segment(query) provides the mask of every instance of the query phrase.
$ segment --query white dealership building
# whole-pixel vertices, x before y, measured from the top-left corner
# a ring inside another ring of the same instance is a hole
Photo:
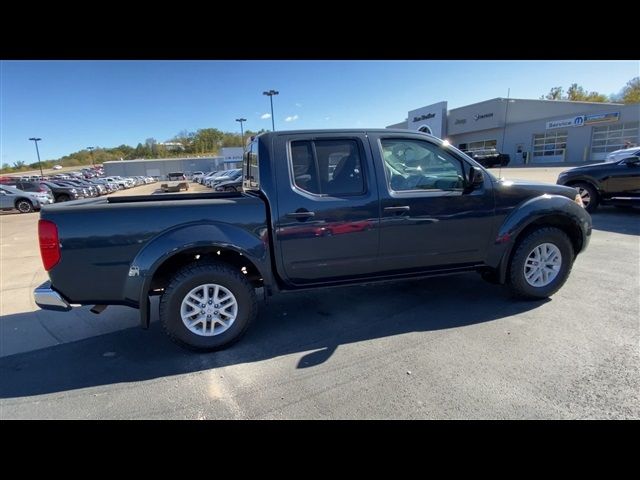
[[[460,149],[468,152],[491,149],[510,155],[511,161],[510,165],[550,163],[578,163],[604,160],[607,153],[632,145],[639,145],[640,104],[627,104],[496,98],[449,110],[445,101],[409,111],[407,120],[387,127],[424,131],[447,140]]]

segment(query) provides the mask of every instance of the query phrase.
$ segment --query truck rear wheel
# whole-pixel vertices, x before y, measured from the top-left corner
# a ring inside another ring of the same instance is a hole
[[[568,278],[574,259],[573,247],[569,238],[563,231],[552,227],[545,227],[533,231],[520,241],[511,260],[508,282],[510,287],[514,294],[522,298],[535,299],[547,298],[559,290]]]
[[[245,332],[257,313],[257,301],[255,291],[242,273],[224,264],[210,263],[193,263],[181,269],[173,278],[163,294],[160,304],[160,319],[165,331],[172,340],[182,346],[197,351],[212,351],[224,348],[238,340]]]

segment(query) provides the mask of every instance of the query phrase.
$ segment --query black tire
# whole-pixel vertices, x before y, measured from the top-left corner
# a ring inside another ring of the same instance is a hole
[[[197,262],[186,266],[177,272],[170,282],[163,295],[160,302],[160,318],[164,331],[174,342],[183,347],[196,351],[213,351],[223,349],[241,338],[257,314],[257,299],[254,289],[242,273],[224,264],[214,263],[203,263]],[[228,289],[235,296],[238,306],[237,318],[226,331],[214,336],[202,336],[192,332],[185,326],[180,316],[180,306],[185,296],[193,289],[207,283],[215,283]]]
[[[34,207],[32,203],[28,200],[24,199],[19,199],[21,200],[16,201],[15,208],[21,213],[30,213],[34,211]]]
[[[237,191],[236,187],[231,186],[229,187],[225,187],[225,191],[228,192],[237,192]]]
[[[70,200],[70,196],[66,194],[62,194],[57,197],[56,198],[56,202],[65,202]]]
[[[563,231],[552,227],[543,227],[527,234],[517,245],[511,259],[508,275],[508,283],[513,293],[518,297],[530,299],[542,299],[547,298],[559,290],[565,283],[570,273],[574,259],[574,251],[571,241]],[[524,265],[526,260],[535,247],[544,243],[552,243],[560,250],[562,261],[558,274],[548,285],[539,287],[532,286],[526,280],[524,272]]]
[[[580,193],[580,190],[583,189],[588,196],[589,202],[584,205],[586,211],[590,213],[596,210],[600,201],[599,195],[597,191],[594,186],[588,183],[584,182],[579,182],[571,185],[573,187]],[[585,199],[583,196],[583,202]]]

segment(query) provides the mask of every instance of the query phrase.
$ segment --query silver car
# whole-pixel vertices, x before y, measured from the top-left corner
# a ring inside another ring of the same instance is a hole
[[[29,213],[40,209],[42,205],[53,203],[51,197],[45,193],[26,192],[10,186],[2,185],[0,188],[0,209],[7,210],[16,209],[21,213]]]

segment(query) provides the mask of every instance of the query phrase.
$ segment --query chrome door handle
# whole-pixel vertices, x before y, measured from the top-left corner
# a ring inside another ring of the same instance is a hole
[[[392,207],[385,207],[384,210],[386,212],[403,212],[410,211],[410,206],[394,206]]]
[[[286,217],[291,218],[296,218],[296,219],[313,217],[315,216],[315,212],[311,211],[298,211],[296,212],[291,212],[286,214]]]

